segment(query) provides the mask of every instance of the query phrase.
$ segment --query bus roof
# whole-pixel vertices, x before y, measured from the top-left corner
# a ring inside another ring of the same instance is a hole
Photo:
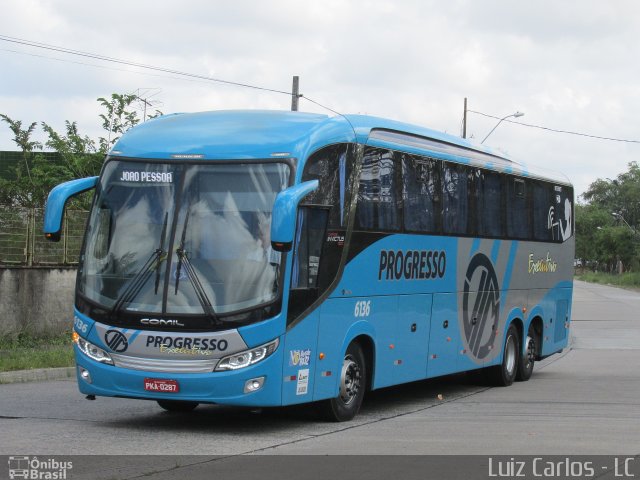
[[[184,113],[165,115],[136,126],[122,136],[109,155],[133,158],[166,159],[185,159],[236,160],[293,157],[303,160],[310,154],[322,146],[342,142],[356,142],[419,154],[525,176],[540,178],[568,184],[568,180],[563,174],[531,168],[489,148],[458,137],[419,126],[366,115],[341,115],[330,117],[326,115],[299,112],[255,110],[229,110],[193,113]]]

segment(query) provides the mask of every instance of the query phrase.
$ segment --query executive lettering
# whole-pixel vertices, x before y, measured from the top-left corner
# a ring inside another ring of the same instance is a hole
[[[445,251],[432,250],[410,250],[406,251],[398,250],[383,250],[380,252],[378,280],[426,280],[438,278],[442,278],[445,274],[446,270],[446,255]]]

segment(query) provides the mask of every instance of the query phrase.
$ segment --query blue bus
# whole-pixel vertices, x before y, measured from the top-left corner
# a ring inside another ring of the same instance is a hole
[[[135,127],[122,136],[106,158],[100,176],[71,181],[53,188],[46,205],[45,236],[58,241],[65,203],[71,196],[95,189],[77,275],[73,335],[79,390],[92,399],[99,396],[151,399],[167,410],[189,411],[201,403],[267,407],[316,402],[329,419],[342,422],[356,416],[366,391],[459,372],[483,369],[493,384],[505,386],[531,377],[535,361],[561,351],[568,344],[574,250],[573,189],[566,177],[537,171],[493,151],[463,139],[416,126],[368,116],[355,115],[330,117],[318,114],[269,111],[216,111],[203,113],[166,115]]]

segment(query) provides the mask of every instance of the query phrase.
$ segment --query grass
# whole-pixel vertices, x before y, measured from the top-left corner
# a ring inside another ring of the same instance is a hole
[[[24,333],[8,336],[0,336],[0,371],[6,371],[74,366],[74,358],[70,330],[54,336],[36,336],[32,334]]]
[[[585,272],[576,276],[577,279],[593,283],[612,285],[627,288],[632,288],[636,289],[640,288],[640,272],[627,272],[619,275],[597,272]]]

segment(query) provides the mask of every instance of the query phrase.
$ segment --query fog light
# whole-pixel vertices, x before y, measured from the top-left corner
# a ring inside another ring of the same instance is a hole
[[[80,373],[80,377],[88,383],[91,384],[92,382],[91,376],[89,372],[89,371],[82,367],[78,367],[79,373]]]
[[[264,383],[265,377],[259,377],[247,381],[245,384],[244,389],[244,393],[251,393],[257,391],[263,387]]]

